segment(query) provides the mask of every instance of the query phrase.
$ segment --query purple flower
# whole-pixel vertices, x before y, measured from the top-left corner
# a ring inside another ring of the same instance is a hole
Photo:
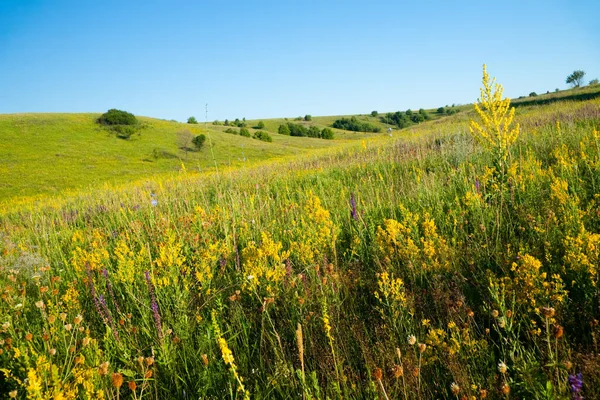
[[[120,313],[120,310],[116,301],[112,287],[112,285],[109,279],[108,272],[106,268],[104,268],[102,272],[105,278],[107,287],[109,294],[111,297],[112,303],[117,313]]]
[[[350,198],[351,212],[351,216],[354,220],[358,220],[357,210],[355,198],[353,193],[352,193]]]
[[[569,375],[568,382],[571,389],[572,397],[573,400],[582,400],[583,398],[582,394],[581,394],[583,387],[583,378],[582,373],[579,373],[575,375]]]
[[[159,338],[162,338],[162,329],[161,318],[159,312],[158,305],[156,301],[155,292],[154,287],[152,283],[149,271],[145,271],[145,276],[147,283],[151,300],[151,307],[153,314],[155,322],[155,326],[158,333]]]

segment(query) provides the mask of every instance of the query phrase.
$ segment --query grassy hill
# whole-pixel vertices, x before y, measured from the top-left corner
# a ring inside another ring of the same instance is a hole
[[[409,134],[416,126],[400,131],[394,126],[382,123],[381,118],[385,113],[375,116],[368,114],[355,116],[360,122],[367,122],[381,128],[381,133],[354,132],[334,129],[335,137],[332,141],[312,138],[283,136],[277,133],[280,125],[290,122],[321,128],[330,127],[336,119],[349,116],[314,116],[311,121],[297,121],[293,118],[265,119],[263,130],[271,135],[273,142],[269,143],[224,132],[229,128],[238,129],[221,125],[187,124],[141,117],[142,129],[128,140],[118,139],[115,134],[95,123],[100,114],[26,114],[0,115],[0,203],[88,188],[125,183],[164,174],[174,175],[185,168],[190,174],[214,169],[247,166],[267,160],[288,159],[301,155],[305,156],[319,150],[356,145],[356,140],[388,137],[386,130],[393,127],[393,137]],[[515,100],[514,105],[519,107],[540,105],[560,100],[585,100],[600,96],[600,87],[587,87]],[[209,137],[202,151],[186,153],[178,147],[178,133],[186,129],[194,135],[204,133]],[[427,111],[431,119],[426,125],[448,117],[432,109]],[[246,124],[252,135],[259,120],[248,120]],[[472,110],[469,104],[449,108],[460,112]]]
[[[168,174],[182,167],[174,136],[182,127],[200,133],[204,127],[145,119],[141,136],[123,142],[94,125],[95,115],[2,115],[3,153],[14,185],[20,180],[30,186],[38,173],[57,188],[76,186],[96,173],[95,187],[0,212],[0,397],[53,398],[159,399],[163,398],[304,399],[573,398],[574,386],[586,398],[600,398],[600,359],[597,340],[600,334],[600,98],[561,100],[540,104],[522,104],[515,112],[522,131],[505,142],[476,142],[469,132],[470,119],[481,121],[471,110],[417,125],[391,135],[347,133],[347,137],[330,141],[273,135],[274,143],[263,143],[222,132],[226,127],[209,126],[218,171],[209,169],[206,150],[189,156],[185,173]],[[178,155],[146,161],[156,148]],[[139,179],[143,181],[103,188],[100,182]],[[315,117],[313,123],[328,126],[334,117]],[[271,133],[284,120],[264,120]]]

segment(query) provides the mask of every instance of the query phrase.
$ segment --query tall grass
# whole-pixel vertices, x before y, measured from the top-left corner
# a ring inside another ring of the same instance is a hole
[[[0,217],[0,299],[1,392],[20,398],[410,398],[568,398],[577,379],[583,380],[582,396],[600,398],[598,266],[600,247],[600,139],[599,100],[520,108],[515,118],[522,128],[506,157],[505,179],[499,182],[496,155],[475,143],[468,130],[470,116],[460,115],[408,130],[395,144],[377,140],[307,159],[252,168],[150,182],[126,188],[77,195],[58,202],[8,212]]]

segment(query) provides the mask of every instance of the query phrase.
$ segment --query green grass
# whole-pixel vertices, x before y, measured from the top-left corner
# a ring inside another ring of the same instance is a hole
[[[119,398],[243,398],[246,392],[256,399],[462,398],[508,398],[502,391],[510,388],[510,398],[570,398],[568,375],[583,372],[585,398],[600,397],[599,319],[600,199],[600,98],[518,107],[516,119],[523,129],[507,160],[508,177],[498,175],[496,154],[474,143],[468,128],[471,110],[386,135],[348,134],[349,140],[324,141],[273,134],[281,120],[264,120],[275,142],[269,144],[221,132],[225,127],[210,127],[219,170],[210,169],[211,157],[201,173],[192,171],[205,151],[190,156],[184,173],[178,159],[156,160],[177,174],[148,170],[105,188],[98,182],[95,188],[49,197],[39,203],[13,201],[0,211],[0,397],[15,389],[18,397],[51,397],[49,393],[76,391],[79,398],[117,397],[112,373],[125,377]],[[201,132],[202,127],[142,119],[149,127],[130,141],[120,141],[95,128],[93,115],[2,116],[12,135],[37,135],[47,129],[46,145],[70,149],[68,138],[88,131],[98,135],[70,150],[85,153],[136,160],[158,145],[176,152],[173,136],[181,127]],[[244,142],[257,152],[243,167],[227,160],[232,151],[226,144]],[[315,123],[325,127],[336,117],[313,117]],[[542,307],[553,307],[555,315],[546,318]],[[42,150],[22,144],[33,157]],[[263,157],[259,151],[270,148],[276,152]],[[498,369],[499,362],[508,365],[505,374]],[[411,344],[410,335],[427,347]],[[48,161],[36,165],[56,168]],[[76,162],[86,165],[82,154]]]

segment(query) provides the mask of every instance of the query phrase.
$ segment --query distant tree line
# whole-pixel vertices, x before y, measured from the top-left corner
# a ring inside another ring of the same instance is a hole
[[[417,124],[425,121],[431,118],[429,114],[423,109],[421,109],[417,112],[410,111],[410,109],[404,112],[400,111],[393,113],[388,113],[380,118],[382,122],[387,124],[394,125],[401,129],[409,126],[413,124]]]
[[[331,128],[327,128],[320,129],[313,125],[307,128],[307,127],[301,124],[297,124],[289,122],[288,123],[280,125],[278,131],[279,134],[300,137],[308,137],[326,139],[334,139],[334,133]]]
[[[352,131],[359,132],[381,132],[381,127],[372,124],[367,122],[358,120],[355,116],[348,118],[342,118],[335,120],[332,126],[335,128]]]

